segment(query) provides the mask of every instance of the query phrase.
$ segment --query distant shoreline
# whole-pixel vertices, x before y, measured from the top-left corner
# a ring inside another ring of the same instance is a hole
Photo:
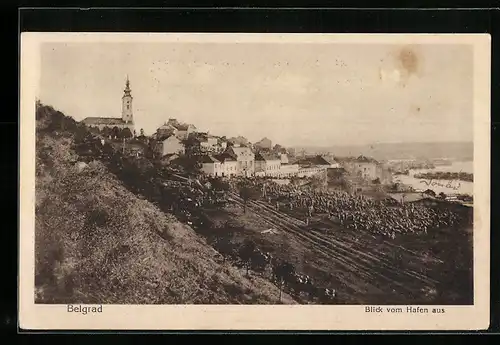
[[[425,160],[432,161],[436,160],[463,161],[468,161],[473,160],[473,150],[474,144],[471,142],[448,142],[444,143],[436,142],[425,142],[423,143],[379,143],[371,145],[343,145],[319,146],[294,145],[293,147],[297,152],[314,153],[330,153],[336,156],[357,156],[361,154],[383,161],[392,160]]]
[[[415,173],[414,178],[420,179],[435,180],[451,180],[469,182],[473,182],[473,173],[457,172],[448,172],[434,171],[436,172],[431,172],[416,174]]]

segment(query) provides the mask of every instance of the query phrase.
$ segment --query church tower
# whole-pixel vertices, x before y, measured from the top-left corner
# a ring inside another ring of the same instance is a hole
[[[122,118],[125,123],[128,123],[133,124],[133,118],[132,103],[133,97],[131,96],[131,92],[129,80],[127,74],[126,86],[124,90],[124,94],[122,98]]]

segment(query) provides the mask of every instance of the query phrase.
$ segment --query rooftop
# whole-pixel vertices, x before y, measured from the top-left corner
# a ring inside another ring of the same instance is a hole
[[[260,161],[280,161],[281,159],[281,158],[271,153],[266,153],[260,152],[255,155],[255,160]]]
[[[220,161],[214,157],[209,155],[203,155],[201,161],[203,163],[219,163]]]
[[[237,156],[244,155],[248,155],[253,154],[252,150],[250,148],[243,146],[239,146],[241,147],[231,147],[231,149]]]
[[[157,137],[156,141],[162,142],[168,139],[173,138],[177,139],[179,141],[181,140],[179,139],[175,136],[176,135],[172,133],[168,133]]]
[[[377,164],[379,162],[374,159],[370,157],[366,157],[366,156],[361,155],[357,157],[338,157],[335,159],[341,162],[349,162],[368,163],[373,163]]]
[[[220,162],[233,161],[235,161],[235,158],[231,155],[227,153],[223,153],[221,154],[213,156]]]
[[[193,125],[189,124],[182,123],[178,122],[178,120],[174,118],[171,118],[166,122],[159,128],[172,128],[172,127],[178,130],[184,131],[188,129],[189,126],[194,127]]]
[[[294,163],[301,165],[308,165],[306,166],[315,165],[331,165],[336,163],[334,162],[329,159],[319,155],[317,156],[312,157],[308,157],[301,159],[298,160]]]

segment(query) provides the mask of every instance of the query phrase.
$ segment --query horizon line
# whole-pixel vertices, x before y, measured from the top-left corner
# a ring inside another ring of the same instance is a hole
[[[342,144],[320,145],[296,145],[292,147],[315,148],[320,148],[341,147],[358,147],[367,146],[384,145],[407,144],[474,144],[474,141],[442,141],[444,142],[436,141],[429,141],[423,142],[411,141],[406,142],[379,142],[375,143],[355,144]]]

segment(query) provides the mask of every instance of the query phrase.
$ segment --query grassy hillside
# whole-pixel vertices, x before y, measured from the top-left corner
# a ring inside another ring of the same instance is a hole
[[[151,177],[145,174],[143,183],[128,170],[125,158],[100,158],[86,153],[82,146],[88,133],[84,127],[50,107],[39,105],[37,109],[36,184],[36,225],[35,234],[36,250],[35,279],[37,303],[168,304],[200,303],[209,304],[277,303],[279,292],[275,286],[256,276],[245,276],[245,272],[223,262],[222,257],[189,227],[179,222],[140,194]],[[295,303],[288,296],[284,296],[283,303]],[[109,159],[121,159],[110,163]]]

